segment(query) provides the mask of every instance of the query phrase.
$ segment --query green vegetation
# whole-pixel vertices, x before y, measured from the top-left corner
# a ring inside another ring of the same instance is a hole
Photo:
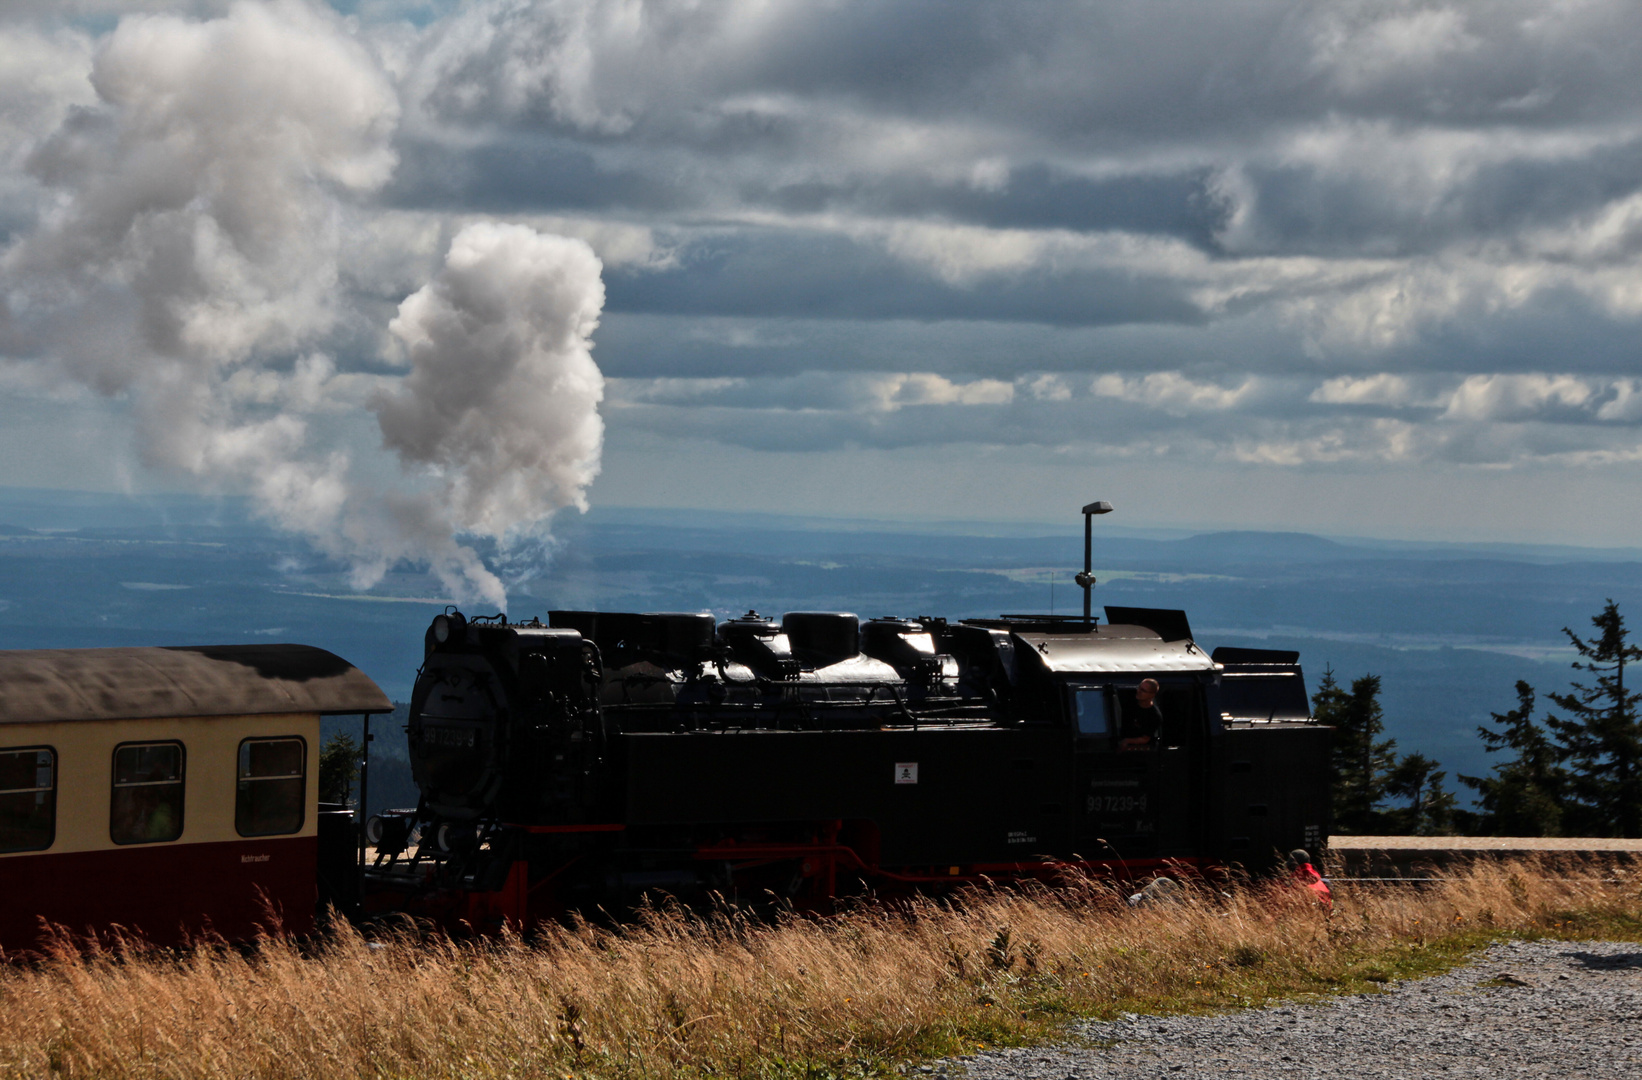
[[[1591,622],[1600,633],[1588,639],[1564,630],[1580,657],[1572,667],[1595,676],[1594,684],[1574,683],[1571,692],[1548,694],[1553,703],[1568,714],[1565,719],[1549,715],[1545,721],[1557,740],[1557,757],[1567,771],[1567,796],[1564,801],[1564,816],[1580,835],[1642,837],[1642,728],[1638,725],[1637,704],[1642,695],[1624,688],[1625,663],[1642,657],[1642,648],[1631,645],[1617,605],[1611,600]]]
[[[1630,643],[1619,607],[1611,598],[1591,621],[1597,633],[1587,638],[1563,628],[1578,655],[1572,667],[1595,678],[1589,683],[1575,682],[1568,692],[1547,695],[1563,715],[1547,714],[1542,725],[1534,721],[1535,689],[1524,681],[1517,681],[1518,708],[1493,717],[1498,728],[1479,727],[1479,734],[1490,752],[1510,751],[1515,755],[1495,766],[1490,777],[1461,777],[1461,781],[1477,790],[1480,813],[1469,816],[1470,831],[1492,835],[1642,837],[1642,727],[1637,712],[1642,693],[1625,689],[1625,664],[1642,657],[1642,649]]]
[[[1382,708],[1379,702],[1381,679],[1371,673],[1354,680],[1348,692],[1339,686],[1331,669],[1326,671],[1313,700],[1313,716],[1335,728],[1332,749],[1333,832],[1340,834],[1442,835],[1454,831],[1455,797],[1441,786],[1446,773],[1438,769],[1438,763],[1418,753],[1399,757],[1394,739],[1381,739],[1384,729]],[[1391,798],[1408,799],[1407,804],[1386,808],[1385,801]]]
[[[1617,604],[1610,599],[1591,621],[1597,633],[1585,638],[1564,627],[1564,632],[1578,655],[1572,667],[1593,677],[1589,682],[1574,682],[1569,691],[1546,695],[1561,714],[1534,721],[1537,693],[1527,681],[1516,681],[1517,708],[1492,715],[1493,725],[1479,725],[1478,734],[1489,753],[1510,754],[1483,777],[1461,775],[1458,780],[1477,792],[1478,811],[1461,810],[1442,782],[1447,774],[1423,754],[1397,755],[1395,740],[1384,739],[1379,677],[1366,674],[1342,690],[1331,671],[1326,672],[1312,703],[1316,718],[1335,727],[1333,757],[1334,833],[1354,834],[1642,837],[1642,692],[1625,688],[1625,665],[1642,657],[1642,648],[1631,644]]]
[[[319,762],[319,798],[321,802],[340,803],[349,802],[354,789],[360,762],[363,755],[362,745],[349,734],[339,732],[331,736],[322,746]]]
[[[1490,835],[1517,836],[1560,836],[1563,829],[1563,805],[1567,790],[1567,775],[1560,765],[1556,747],[1543,727],[1532,720],[1536,694],[1526,681],[1517,680],[1518,707],[1505,713],[1492,713],[1497,729],[1479,725],[1478,732],[1490,752],[1514,751],[1514,756],[1494,767],[1492,777],[1460,776],[1461,782],[1477,790],[1480,810],[1470,818],[1468,832]]]

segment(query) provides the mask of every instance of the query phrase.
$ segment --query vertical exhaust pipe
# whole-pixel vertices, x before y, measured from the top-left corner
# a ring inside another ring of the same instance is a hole
[[[1097,515],[1109,513],[1114,509],[1109,502],[1097,501],[1083,506],[1082,511],[1085,518],[1083,571],[1075,577],[1075,581],[1083,589],[1083,619],[1086,627],[1092,626],[1091,610],[1092,590],[1095,580],[1092,574],[1092,518]]]

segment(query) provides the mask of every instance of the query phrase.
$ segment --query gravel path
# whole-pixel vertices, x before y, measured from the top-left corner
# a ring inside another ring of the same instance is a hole
[[[923,1076],[973,1080],[1058,1080],[1105,1077],[1124,1078],[1316,1077],[1334,1080],[1366,1078],[1570,1076],[1593,1079],[1642,1077],[1642,943],[1544,941],[1495,945],[1473,963],[1442,976],[1397,985],[1385,993],[1345,996],[1325,1003],[1276,1006],[1208,1017],[1133,1016],[1117,1021],[1085,1024],[1079,1032],[1096,1047],[997,1051],[921,1067]]]

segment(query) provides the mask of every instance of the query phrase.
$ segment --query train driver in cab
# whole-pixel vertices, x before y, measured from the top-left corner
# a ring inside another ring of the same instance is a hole
[[[1156,700],[1160,689],[1159,683],[1154,678],[1146,678],[1136,687],[1133,707],[1124,710],[1122,730],[1119,745],[1120,751],[1140,750],[1149,749],[1155,745],[1162,728],[1162,714]]]

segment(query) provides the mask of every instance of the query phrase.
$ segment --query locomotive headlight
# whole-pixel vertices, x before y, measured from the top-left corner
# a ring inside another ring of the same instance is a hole
[[[446,646],[457,647],[465,640],[467,621],[461,613],[452,607],[434,617],[425,638],[427,648],[432,649]]]

